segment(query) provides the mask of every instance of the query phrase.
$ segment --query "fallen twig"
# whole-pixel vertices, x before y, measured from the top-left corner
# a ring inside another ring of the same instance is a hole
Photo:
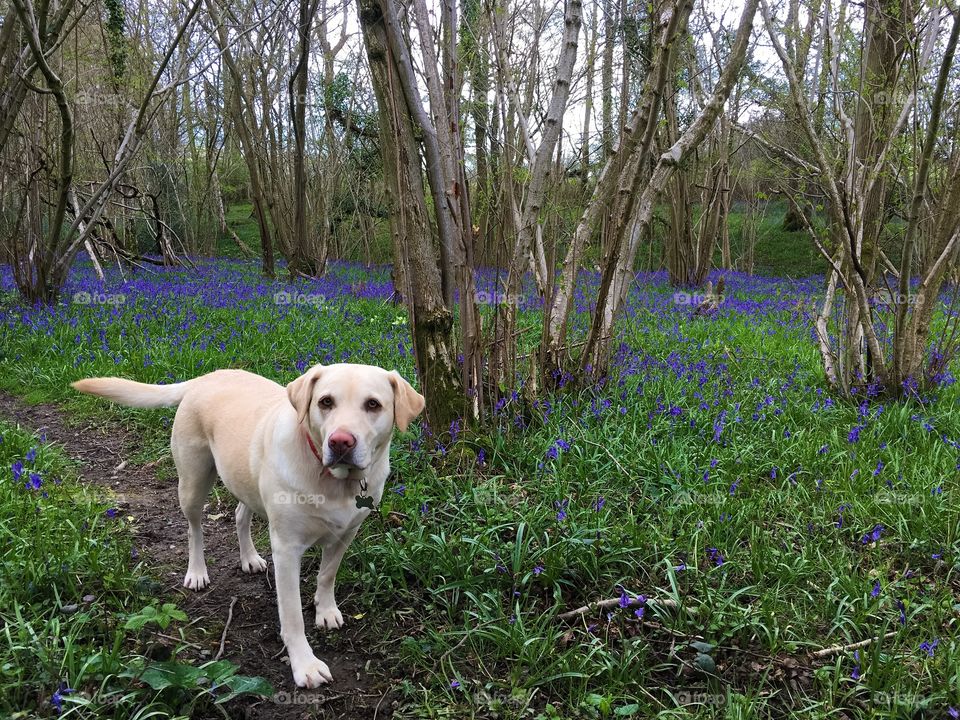
[[[202,646],[185,640],[181,637],[176,637],[162,633],[158,632],[157,636],[194,648],[200,650],[204,649]]]
[[[569,620],[588,613],[594,610],[604,609],[620,605],[621,598],[617,597],[598,601],[561,614],[556,617],[561,620]],[[642,605],[656,605],[667,608],[674,608],[678,607],[678,603],[671,599],[666,599],[646,598],[645,602],[641,602],[638,598],[630,599],[626,607],[638,607]]]
[[[390,689],[389,686],[384,691],[377,704],[374,711],[373,720],[376,720],[379,712],[380,707],[386,697]]]
[[[897,635],[898,631],[891,631],[880,637],[875,637],[845,645],[835,645],[815,651],[811,653],[812,657],[817,658],[825,657],[865,647],[881,639],[888,639]]]
[[[230,627],[233,617],[233,613],[234,607],[238,599],[237,596],[232,596],[230,605],[228,610],[228,614],[225,626],[221,638],[218,652],[214,658],[214,660],[219,660],[223,655],[225,648],[225,643],[228,631]]]

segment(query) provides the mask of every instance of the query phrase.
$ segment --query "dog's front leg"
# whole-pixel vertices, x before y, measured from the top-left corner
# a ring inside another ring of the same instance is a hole
[[[306,548],[302,543],[280,536],[275,532],[271,522],[271,541],[275,571],[275,580],[282,639],[287,649],[296,685],[300,687],[317,687],[333,680],[329,667],[315,656],[306,638],[300,591],[300,573],[301,557]]]
[[[322,557],[317,579],[317,588],[314,598],[314,602],[316,609],[316,627],[321,628],[332,629],[341,627],[344,621],[335,599],[335,580],[341,562],[346,550],[356,535],[360,525],[347,530],[344,535],[339,537],[333,536],[326,542],[322,541]]]

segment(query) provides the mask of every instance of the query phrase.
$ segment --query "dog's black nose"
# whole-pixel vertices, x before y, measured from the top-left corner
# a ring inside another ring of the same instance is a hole
[[[336,457],[340,459],[349,454],[356,445],[356,437],[348,432],[341,430],[337,430],[328,437],[328,445],[331,451]]]

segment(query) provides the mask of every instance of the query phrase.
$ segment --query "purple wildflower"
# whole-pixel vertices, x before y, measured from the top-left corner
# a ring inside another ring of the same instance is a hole
[[[67,686],[66,683],[61,682],[58,688],[54,693],[51,699],[51,704],[57,709],[58,714],[63,712],[63,702],[64,696],[75,692],[75,690]]]
[[[927,653],[928,657],[933,658],[937,647],[939,643],[939,638],[935,638],[932,642],[925,641],[920,644],[919,649]]]
[[[873,529],[862,537],[861,542],[865,545],[871,542],[878,542],[881,538],[882,534],[884,530],[884,526],[880,524],[876,524]]]

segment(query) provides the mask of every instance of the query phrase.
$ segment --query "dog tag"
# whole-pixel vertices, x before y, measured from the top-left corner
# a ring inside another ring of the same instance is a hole
[[[356,507],[359,509],[367,508],[373,510],[374,506],[374,502],[372,496],[358,495],[356,497]]]

